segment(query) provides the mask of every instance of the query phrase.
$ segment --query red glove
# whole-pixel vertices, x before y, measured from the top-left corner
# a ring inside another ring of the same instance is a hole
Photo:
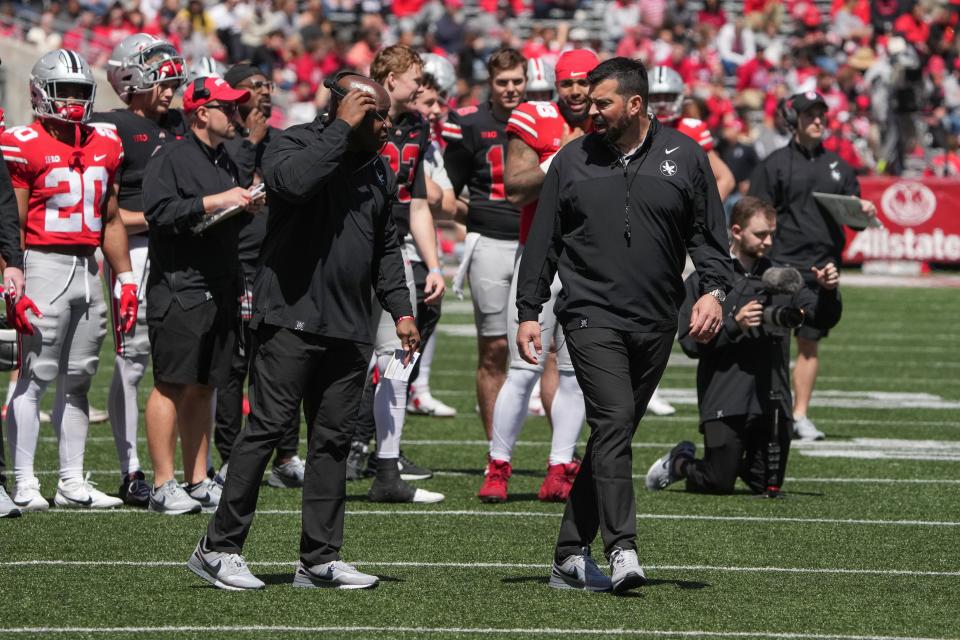
[[[136,284],[131,283],[122,285],[119,304],[121,319],[120,327],[124,333],[129,333],[134,327],[136,323],[138,308],[139,304]]]
[[[27,315],[27,311],[31,311],[37,318],[42,318],[43,314],[39,310],[31,299],[24,295],[17,299],[15,304],[7,294],[6,299],[7,316],[9,325],[21,334],[30,335],[34,335],[34,328]]]

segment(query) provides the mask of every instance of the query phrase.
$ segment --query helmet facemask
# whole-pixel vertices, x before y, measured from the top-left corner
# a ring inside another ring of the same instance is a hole
[[[31,92],[33,99],[35,115],[42,118],[49,118],[76,124],[81,124],[88,121],[93,111],[96,91],[96,84],[76,79],[62,80],[41,80],[34,77],[31,81]]]
[[[679,118],[682,112],[683,94],[677,94],[667,93],[657,94],[651,93],[648,98],[649,111],[660,120],[666,122],[671,122]]]

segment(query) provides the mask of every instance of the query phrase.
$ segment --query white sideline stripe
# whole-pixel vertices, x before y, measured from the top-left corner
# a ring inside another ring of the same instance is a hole
[[[674,520],[731,522],[817,524],[903,526],[960,527],[960,521],[852,519],[784,517],[732,516],[689,515],[682,514],[637,514],[637,520]],[[561,512],[474,510],[435,510],[346,510],[346,516],[467,516],[513,518],[546,518],[557,519],[563,516]],[[144,514],[143,509],[72,509],[51,508],[46,514],[81,514],[89,516],[119,514]],[[273,515],[301,515],[301,510],[268,509],[256,511],[258,516]]]
[[[457,634],[489,635],[494,634],[536,636],[574,637],[578,635],[601,636],[644,636],[690,638],[770,638],[782,640],[957,640],[952,638],[938,637],[827,634],[813,634],[804,632],[733,631],[635,629],[531,628],[492,628],[372,626],[270,626],[262,625],[226,626],[214,625],[192,626],[98,627],[22,627],[0,628],[0,633],[23,634],[68,633],[166,633],[189,632],[290,633],[393,633],[452,635]]]
[[[767,566],[757,567],[701,565],[644,565],[645,570],[674,571],[707,571],[753,573],[841,574],[852,575],[905,576],[928,577],[960,577],[960,571],[941,571],[882,569],[860,569],[821,567],[806,568],[798,567],[775,567]],[[552,565],[545,563],[466,562],[374,561],[362,561],[350,561],[354,565],[384,567],[479,569],[549,569]],[[0,567],[63,566],[137,566],[163,568],[185,566],[185,561],[78,560],[28,560],[24,561],[0,561]],[[248,565],[254,567],[288,567],[292,569],[296,566],[296,562],[288,561],[249,561]]]

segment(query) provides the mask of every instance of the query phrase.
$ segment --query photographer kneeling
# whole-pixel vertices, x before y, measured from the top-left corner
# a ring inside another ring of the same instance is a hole
[[[701,431],[704,435],[705,458],[695,459],[696,445],[684,440],[655,462],[646,475],[646,487],[657,491],[685,477],[687,491],[706,493],[732,493],[738,476],[756,493],[778,493],[785,471],[793,422],[789,374],[790,332],[802,324],[823,329],[832,328],[840,319],[839,273],[833,262],[813,271],[819,285],[819,294],[803,286],[802,274],[791,268],[777,268],[765,254],[770,250],[776,228],[776,209],[765,201],[747,195],[735,205],[730,221],[731,253],[735,260],[735,284],[724,302],[724,328],[707,344],[698,343],[688,335],[690,312],[700,289],[696,272],[686,280],[686,299],[679,316],[679,340],[688,356],[699,359],[697,381]]]

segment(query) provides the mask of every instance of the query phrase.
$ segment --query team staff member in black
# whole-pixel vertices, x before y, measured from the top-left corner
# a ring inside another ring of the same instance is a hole
[[[701,276],[701,294],[692,311],[690,334],[697,340],[711,340],[722,325],[721,303],[733,271],[726,244],[723,209],[707,157],[694,140],[648,117],[648,79],[643,63],[616,57],[600,64],[588,75],[594,132],[565,145],[556,155],[546,175],[533,225],[521,259],[517,300],[520,324],[517,341],[521,356],[532,364],[543,354],[538,317],[557,270],[563,287],[555,306],[585,400],[590,435],[580,471],[570,493],[557,542],[550,582],[551,587],[620,591],[641,585],[646,580],[636,554],[636,511],[633,486],[631,440],[667,362],[676,329],[678,309],[685,296],[681,276],[687,251]],[[611,579],[601,573],[588,550],[599,529],[612,570]]]
[[[733,208],[730,224],[730,251],[734,258],[734,284],[723,305],[725,327],[706,345],[691,338],[688,333],[690,313],[700,291],[700,277],[694,272],[685,283],[686,297],[678,318],[679,342],[688,356],[698,359],[697,380],[701,432],[704,436],[705,457],[695,461],[695,444],[683,441],[652,465],[645,479],[649,490],[659,490],[684,477],[687,491],[706,493],[732,493],[739,475],[754,493],[762,493],[770,487],[780,488],[787,462],[792,422],[789,377],[789,332],[783,328],[763,326],[764,307],[770,304],[804,310],[803,324],[828,330],[840,320],[841,306],[838,292],[839,274],[833,262],[812,272],[819,286],[818,292],[802,286],[796,294],[782,293],[766,295],[770,288],[761,280],[775,264],[767,257],[777,225],[775,208],[767,202],[746,195]],[[778,424],[779,464],[772,478],[768,478],[767,457],[774,418]]]
[[[187,566],[206,581],[225,589],[258,589],[265,585],[250,573],[240,554],[254,517],[261,478],[274,449],[303,399],[308,425],[308,452],[303,492],[300,556],[294,580],[295,587],[367,588],[379,581],[340,560],[345,502],[345,468],[352,432],[350,422],[356,412],[371,351],[371,284],[396,323],[396,332],[409,358],[419,344],[400,252],[400,243],[390,210],[397,179],[376,151],[386,142],[391,100],[382,87],[368,78],[351,74],[337,79],[329,113],[308,124],[289,128],[270,145],[264,158],[263,171],[271,213],[254,290],[253,334],[249,421],[234,446],[221,504]]]
[[[154,470],[154,486],[147,509],[172,515],[197,512],[219,502],[220,487],[207,477],[206,458],[211,428],[211,406],[213,390],[225,382],[236,343],[240,267],[237,258],[238,217],[230,218],[196,235],[192,230],[207,214],[231,206],[245,207],[251,203],[251,193],[240,185],[238,170],[223,147],[223,141],[235,136],[236,103],[249,99],[249,92],[234,90],[221,78],[205,77],[190,83],[184,93],[184,109],[190,116],[190,133],[183,139],[163,146],[148,164],[144,179],[143,199],[149,232],[149,255],[151,268],[147,283],[148,324],[155,385],[146,407],[145,421],[149,448]],[[186,492],[174,479],[174,448],[178,431],[182,445]]]
[[[251,92],[251,99],[239,105],[239,115],[246,131],[225,143],[225,148],[237,166],[241,176],[248,176],[251,184],[262,183],[262,160],[267,146],[283,132],[269,125],[268,120],[272,112],[272,84],[259,68],[246,64],[238,64],[227,70],[223,77],[231,87]],[[244,348],[235,351],[226,383],[217,390],[214,441],[223,462],[218,477],[219,482],[225,477],[233,446],[242,426],[244,384],[247,378],[250,361],[250,349]],[[266,232],[268,210],[264,207],[255,214],[251,213],[242,214],[239,235],[239,257],[244,279],[244,289],[241,299],[241,329],[244,346],[251,343],[249,324],[252,313],[252,292],[261,248]],[[290,488],[301,487],[303,483],[304,463],[297,455],[300,425],[299,414],[291,423],[278,444],[268,484],[276,488]]]
[[[784,104],[784,119],[793,131],[793,137],[789,144],[768,156],[756,169],[751,178],[749,194],[774,204],[777,210],[778,226],[771,259],[800,271],[809,287],[818,288],[810,267],[822,268],[829,262],[840,265],[845,241],[844,228],[818,205],[812,193],[819,192],[860,197],[860,186],[853,169],[835,153],[825,150],[822,145],[826,130],[827,103],[820,94],[812,91],[791,96]],[[804,326],[796,331],[798,351],[794,375],[794,432],[800,439],[819,440],[825,437],[807,416],[819,366],[818,343],[828,332],[813,326]],[[869,215],[877,215],[873,203],[861,199],[862,210]]]

